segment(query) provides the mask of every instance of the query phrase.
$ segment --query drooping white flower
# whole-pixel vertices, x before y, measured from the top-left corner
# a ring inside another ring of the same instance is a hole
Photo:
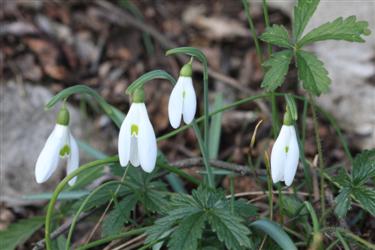
[[[284,124],[281,129],[279,135],[276,140],[273,146],[271,154],[271,174],[273,182],[276,183],[283,180],[288,187],[292,184],[297,169],[299,158],[299,149],[295,129],[293,125],[286,125]]]
[[[120,129],[118,145],[118,151],[120,163],[123,167],[127,166],[129,162],[136,167],[141,166],[144,171],[149,173],[152,172],[155,166],[157,155],[157,148],[156,137],[151,123],[149,119],[145,105],[143,102],[133,102],[126,117],[123,122]]]
[[[181,70],[180,75],[176,84],[173,89],[169,99],[168,107],[168,111],[169,119],[170,123],[173,128],[179,128],[181,121],[181,116],[186,124],[190,124],[195,117],[196,109],[197,104],[195,91],[194,89],[191,74],[192,76],[192,69],[191,62],[183,66]]]
[[[54,128],[47,140],[37,160],[35,170],[35,176],[37,183],[42,183],[46,181],[50,178],[57,168],[60,158],[67,158],[67,175],[79,167],[79,151],[78,146],[76,141],[70,132],[68,125],[69,121],[69,114],[66,108],[62,108],[57,119],[57,123]],[[75,177],[69,181],[69,185],[73,185],[76,181],[76,177]]]

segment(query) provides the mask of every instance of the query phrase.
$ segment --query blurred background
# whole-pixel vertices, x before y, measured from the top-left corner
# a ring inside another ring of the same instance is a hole
[[[165,57],[165,51],[170,48],[182,46],[192,46],[201,49],[208,58],[210,70],[209,86],[211,103],[221,94],[224,104],[261,92],[260,85],[263,75],[261,66],[256,56],[253,40],[249,31],[246,17],[240,0],[175,1],[171,0],[123,0],[119,1],[93,0],[1,0],[0,14],[1,144],[0,230],[5,229],[15,220],[41,214],[45,201],[30,199],[29,195],[51,191],[65,174],[65,167],[61,166],[53,178],[43,185],[36,184],[34,178],[34,168],[37,157],[54,125],[57,109],[46,112],[43,105],[55,94],[64,88],[78,84],[84,84],[94,89],[110,103],[126,113],[129,108],[129,99],[124,92],[130,83],[146,72],[155,69],[163,69],[177,78],[181,65],[187,62],[188,58]],[[319,104],[336,118],[354,154],[362,149],[375,147],[375,1],[353,1],[322,1],[306,30],[341,16],[357,15],[358,19],[367,20],[373,33],[367,38],[366,44],[354,44],[343,42],[322,42],[310,48],[324,61],[333,82],[329,93],[318,99]],[[265,99],[223,114],[219,158],[246,166],[249,153],[249,142],[258,120],[264,120],[257,133],[257,143],[250,156],[259,157],[272,141],[269,104]],[[116,154],[118,131],[93,100],[84,95],[76,95],[69,99],[71,115],[71,125],[76,138],[80,139],[81,164],[93,159],[89,152],[95,150],[110,155]],[[171,130],[168,120],[167,107],[171,87],[169,83],[161,81],[146,87],[147,109],[158,137]],[[194,134],[189,130],[159,144],[159,149],[165,153],[170,161],[199,156]],[[327,164],[345,163],[344,153],[333,128],[322,116],[320,129]],[[270,21],[290,27],[293,1],[269,1]],[[251,13],[258,35],[264,31],[265,27],[260,1],[251,1]],[[316,151],[311,118],[307,118],[306,158],[313,160]],[[202,66],[194,62],[195,87],[198,94],[198,103],[202,103]],[[296,74],[293,70],[288,76],[283,90],[303,94],[298,88]],[[236,191],[255,190],[254,180],[237,176]],[[282,113],[284,100],[279,98],[279,108]],[[194,166],[189,171],[196,173]],[[224,180],[224,186],[228,186],[228,181]]]

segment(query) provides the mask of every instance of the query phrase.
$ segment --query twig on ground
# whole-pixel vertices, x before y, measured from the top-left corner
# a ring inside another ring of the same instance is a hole
[[[71,218],[58,228],[54,231],[53,231],[51,235],[51,239],[55,239],[56,238],[67,231],[68,231],[72,222],[72,218]],[[45,248],[45,240],[43,239],[39,241],[38,241],[33,248],[33,250],[40,250]],[[91,211],[86,213],[82,213],[79,217],[77,221],[80,221],[84,219],[96,211],[95,209]]]

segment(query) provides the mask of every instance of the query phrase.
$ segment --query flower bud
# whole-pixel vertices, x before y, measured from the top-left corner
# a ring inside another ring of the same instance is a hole
[[[57,116],[56,123],[58,124],[67,126],[69,123],[70,119],[70,115],[68,110],[65,105],[65,103],[62,108],[60,110]]]

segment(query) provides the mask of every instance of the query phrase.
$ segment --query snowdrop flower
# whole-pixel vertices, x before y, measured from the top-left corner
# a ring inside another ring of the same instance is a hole
[[[157,155],[157,148],[156,137],[151,123],[148,116],[144,101],[144,94],[143,89],[138,89],[134,91],[133,102],[126,117],[123,122],[120,129],[118,145],[118,151],[120,163],[123,167],[127,166],[129,162],[135,167],[141,166],[144,171],[149,173],[152,172],[155,166]]]
[[[299,158],[299,149],[297,140],[296,136],[296,132],[291,118],[287,110],[284,117],[284,124],[281,129],[279,135],[276,140],[273,146],[271,154],[271,174],[273,182],[276,183],[283,180],[288,187],[292,184],[297,169]]]
[[[169,99],[168,107],[168,111],[169,119],[171,126],[176,129],[180,126],[181,120],[181,116],[186,124],[190,124],[194,118],[196,111],[197,102],[196,100],[196,96],[192,81],[192,65],[190,61],[189,63],[184,65],[180,71],[180,75],[176,84],[173,89]]]
[[[46,181],[50,178],[57,168],[59,162],[59,158],[67,158],[67,175],[79,167],[79,150],[76,141],[70,132],[68,125],[69,125],[69,112],[65,106],[61,108],[61,109],[58,115],[56,124],[52,132],[48,138],[37,160],[35,170],[35,176],[37,183],[42,183]],[[76,181],[76,177],[75,177],[69,181],[69,185],[73,185]]]

